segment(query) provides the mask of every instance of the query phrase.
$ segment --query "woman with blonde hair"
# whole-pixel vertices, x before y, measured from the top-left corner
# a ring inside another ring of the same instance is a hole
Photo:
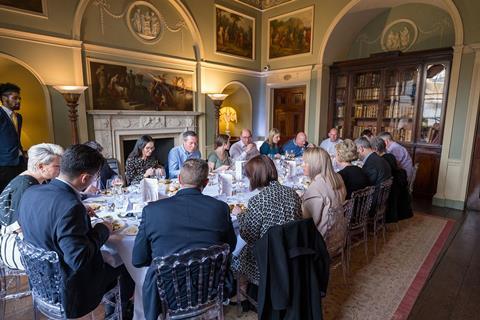
[[[370,185],[369,178],[361,168],[357,166],[352,164],[352,160],[353,161],[358,159],[357,147],[353,141],[349,139],[345,139],[345,140],[339,143],[335,147],[336,151],[336,155],[335,159],[337,167],[341,169],[338,173],[342,176],[347,192],[346,199],[350,199],[353,192],[364,188]]]
[[[303,217],[308,218],[312,217],[320,233],[325,236],[327,225],[328,209],[342,207],[346,196],[346,189],[343,181],[340,175],[334,172],[330,156],[326,151],[319,147],[315,147],[305,150],[303,157],[304,165],[304,175],[310,178],[312,182],[304,194],[303,199]]]
[[[15,241],[16,235],[20,230],[18,222],[18,208],[24,192],[30,187],[36,185],[41,184],[58,176],[60,171],[60,164],[63,152],[63,147],[53,144],[43,143],[32,146],[28,151],[28,163],[27,170],[23,172],[12,180],[3,191],[0,196],[0,257],[4,265],[12,269],[25,270],[20,259],[20,255]]]
[[[272,158],[279,158],[282,153],[281,149],[279,145],[280,137],[280,132],[277,128],[272,128],[269,133],[269,136],[261,146],[260,149],[260,153],[264,155],[266,155]]]

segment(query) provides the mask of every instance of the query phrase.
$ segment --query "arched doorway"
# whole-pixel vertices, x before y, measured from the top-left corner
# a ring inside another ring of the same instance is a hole
[[[237,81],[233,81],[224,86],[221,92],[229,95],[222,104],[221,109],[221,116],[219,122],[219,130],[221,134],[228,134],[232,137],[239,137],[242,129],[247,128],[252,129],[252,100],[251,95],[247,87],[242,83]],[[223,107],[231,108],[230,112],[231,116],[222,116],[222,110],[229,111]],[[230,119],[228,126],[229,132],[227,133],[227,119]]]
[[[10,82],[20,86],[22,99],[20,112],[23,117],[23,123],[21,137],[22,146],[26,150],[30,147],[35,144],[46,142],[53,142],[53,133],[52,118],[50,106],[50,100],[46,86],[39,80],[38,76],[33,73],[27,65],[9,56],[0,54],[0,83]]]

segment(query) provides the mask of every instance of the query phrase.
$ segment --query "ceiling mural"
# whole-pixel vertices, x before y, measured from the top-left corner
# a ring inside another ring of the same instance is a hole
[[[280,5],[290,2],[294,1],[296,0],[235,0],[237,1],[245,4],[255,8],[262,11],[267,10]]]

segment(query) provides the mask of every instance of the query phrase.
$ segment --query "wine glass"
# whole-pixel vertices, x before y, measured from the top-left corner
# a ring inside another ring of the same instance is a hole
[[[111,181],[113,193],[118,194],[122,194],[122,188],[124,184],[123,178],[120,176],[114,176],[112,179],[112,183]]]

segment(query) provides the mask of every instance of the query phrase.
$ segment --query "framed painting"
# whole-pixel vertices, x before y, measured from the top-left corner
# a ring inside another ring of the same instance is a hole
[[[42,17],[47,18],[47,8],[46,4],[47,0],[21,0],[23,1],[15,0],[0,0],[0,9],[14,12],[19,13]]]
[[[90,92],[91,109],[112,110],[146,110],[169,111],[193,111],[194,103],[194,71],[184,71],[117,63],[93,59],[87,59],[87,69]]]
[[[215,5],[215,52],[218,54],[225,54],[245,59],[254,60],[255,42],[255,19],[246,15],[234,11],[225,7],[219,5]]]
[[[269,19],[269,30],[268,37],[269,41],[268,52],[268,58],[273,59],[286,57],[303,54],[312,54],[313,24],[313,17],[314,7],[312,6]]]

